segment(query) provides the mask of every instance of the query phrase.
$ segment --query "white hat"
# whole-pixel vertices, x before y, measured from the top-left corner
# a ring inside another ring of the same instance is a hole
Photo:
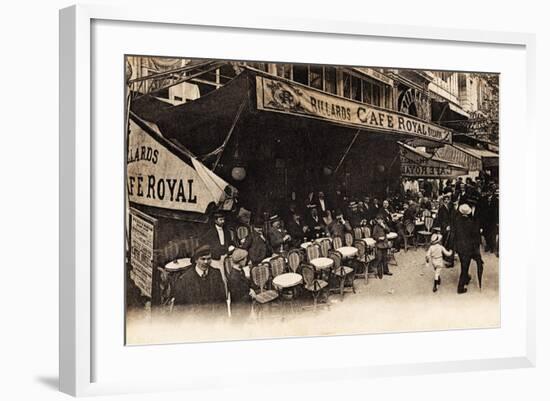
[[[433,233],[431,237],[431,244],[435,244],[441,241],[442,237],[442,235],[437,233]]]
[[[463,204],[459,206],[459,212],[463,215],[467,215],[471,214],[472,211],[469,205],[467,204]]]

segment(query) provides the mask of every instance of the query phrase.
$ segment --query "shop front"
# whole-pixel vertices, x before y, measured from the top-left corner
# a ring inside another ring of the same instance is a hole
[[[238,189],[240,205],[258,215],[275,210],[291,200],[301,203],[309,193],[322,190],[332,193],[338,185],[352,197],[367,194],[381,196],[398,189],[402,170],[398,140],[414,146],[440,146],[451,143],[451,130],[409,115],[351,100],[271,75],[245,69],[242,73],[223,87],[194,101],[175,107],[156,106],[154,100],[143,98],[132,106],[133,111],[156,124],[165,138],[188,149],[216,174]]]

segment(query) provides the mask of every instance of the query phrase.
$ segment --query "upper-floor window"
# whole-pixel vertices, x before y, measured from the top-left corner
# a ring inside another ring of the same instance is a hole
[[[387,108],[391,108],[392,104],[392,88],[387,85],[379,83],[366,77],[360,77],[354,74],[347,72],[342,72],[342,95],[347,98],[369,104]]]

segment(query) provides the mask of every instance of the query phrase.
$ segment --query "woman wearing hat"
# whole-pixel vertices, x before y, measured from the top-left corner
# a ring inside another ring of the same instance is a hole
[[[431,244],[427,251],[426,256],[426,263],[430,265],[434,270],[434,277],[433,292],[436,292],[438,289],[438,285],[441,285],[441,280],[440,275],[444,265],[443,255],[450,256],[452,255],[452,251],[447,250],[446,248],[441,245],[442,235],[438,233],[434,233],[431,237]]]

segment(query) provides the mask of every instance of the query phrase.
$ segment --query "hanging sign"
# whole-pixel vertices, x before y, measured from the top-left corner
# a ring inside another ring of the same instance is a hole
[[[371,131],[377,131],[396,134],[403,134],[413,137],[418,137],[438,142],[451,143],[451,131],[446,128],[400,113],[335,96],[303,85],[261,76],[256,76],[257,102],[257,109],[304,116],[325,120]]]

